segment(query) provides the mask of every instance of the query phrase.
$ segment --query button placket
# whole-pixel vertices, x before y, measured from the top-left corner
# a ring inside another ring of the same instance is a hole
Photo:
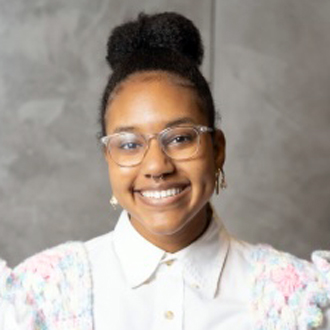
[[[170,265],[171,267],[174,262],[174,260],[172,259],[170,260],[165,261],[165,264],[170,267]]]
[[[165,314],[165,318],[168,320],[172,320],[174,317],[174,313],[171,311],[166,311]]]
[[[192,288],[196,290],[199,290],[200,288],[200,286],[196,283],[192,283],[191,285],[191,289]]]
[[[158,312],[153,329],[161,329],[182,330],[183,304],[183,278],[180,265],[172,259],[169,260],[165,261],[164,260],[157,277],[157,299],[156,303]]]

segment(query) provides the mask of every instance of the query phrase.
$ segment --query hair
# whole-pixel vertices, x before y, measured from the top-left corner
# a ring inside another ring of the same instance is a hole
[[[105,115],[109,104],[119,91],[122,84],[130,78],[140,73],[157,72],[164,74],[171,80],[178,84],[195,89],[202,111],[205,112],[209,126],[214,128],[216,115],[212,95],[208,84],[198,68],[202,63],[204,52],[200,34],[192,21],[181,15],[173,12],[166,12],[161,14],[148,15],[143,13],[139,14],[136,20],[125,23],[114,28],[108,40],[106,59],[112,71],[102,97],[100,112],[101,136],[106,135]]]

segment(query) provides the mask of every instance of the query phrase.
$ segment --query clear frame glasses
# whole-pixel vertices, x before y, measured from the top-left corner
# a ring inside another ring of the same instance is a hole
[[[167,128],[156,134],[143,134],[131,132],[121,132],[102,137],[101,141],[105,146],[107,151],[114,162],[123,167],[132,167],[140,164],[149,148],[150,140],[154,138],[157,140],[164,153],[170,158],[174,160],[186,160],[195,156],[199,150],[200,142],[200,134],[210,132],[214,130],[206,126],[197,125],[195,126],[176,126]]]

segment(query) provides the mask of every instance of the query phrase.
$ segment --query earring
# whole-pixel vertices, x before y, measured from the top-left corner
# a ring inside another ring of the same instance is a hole
[[[228,186],[227,182],[226,181],[225,174],[223,169],[221,169],[222,178],[221,179],[220,188],[223,190],[227,188]]]
[[[119,203],[118,202],[118,201],[114,195],[113,195],[110,200],[109,202],[111,206],[112,206],[115,211]]]
[[[215,184],[215,191],[218,196],[219,193],[221,188],[223,190],[227,188],[227,183],[225,178],[225,174],[223,170],[224,169],[219,168],[216,173]],[[221,176],[221,182],[219,182],[220,178],[220,174]]]
[[[221,171],[220,167],[219,169],[217,169],[215,177],[215,190],[217,196],[219,193],[219,178]]]

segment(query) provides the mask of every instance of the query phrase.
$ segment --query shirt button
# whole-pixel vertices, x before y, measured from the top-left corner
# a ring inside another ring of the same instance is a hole
[[[169,320],[172,320],[174,317],[174,313],[171,311],[166,311],[165,314],[165,318]]]
[[[169,260],[164,263],[168,266],[171,266],[173,264],[174,260]]]
[[[195,283],[190,286],[194,289],[198,289],[201,287],[197,284]]]

